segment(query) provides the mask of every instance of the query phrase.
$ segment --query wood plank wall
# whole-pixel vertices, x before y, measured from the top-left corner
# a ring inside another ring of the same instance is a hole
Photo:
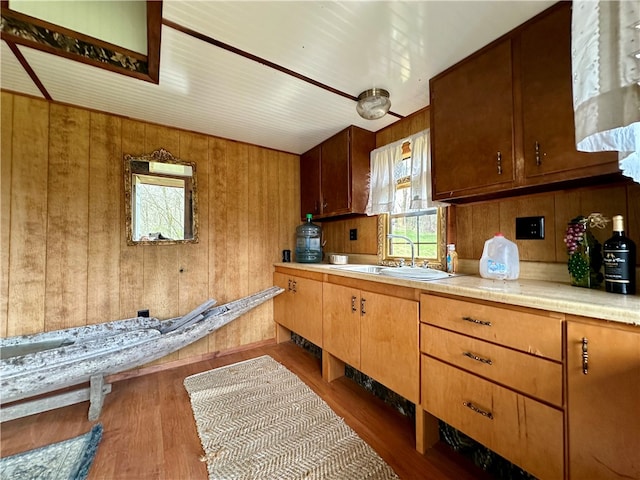
[[[299,156],[186,131],[2,92],[2,126],[0,219],[1,227],[0,336],[11,336],[108,321],[135,316],[140,309],[149,309],[152,315],[162,319],[184,314],[210,297],[220,304],[272,286],[273,263],[280,261],[281,250],[292,246],[299,217]],[[199,209],[199,244],[152,246],[127,246],[124,229],[123,174],[123,155],[149,153],[164,147],[176,157],[196,162]],[[206,338],[162,360],[180,359],[274,338],[271,301]]]

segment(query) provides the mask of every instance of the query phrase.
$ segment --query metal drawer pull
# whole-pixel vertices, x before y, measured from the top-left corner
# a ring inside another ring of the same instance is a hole
[[[361,314],[364,315],[366,314],[365,308],[365,304],[366,300],[365,298],[361,298]]]
[[[472,317],[465,316],[460,318],[463,320],[474,323],[479,325],[488,326],[492,326],[492,323],[488,321],[485,321],[472,318]]]
[[[586,375],[588,374],[588,340],[586,337],[582,337],[582,366],[583,374]]]
[[[463,404],[466,407],[479,414],[492,420],[494,418],[491,412],[481,409],[474,405],[473,403],[464,401]]]
[[[351,299],[351,309],[352,313],[355,313],[357,311],[356,302],[357,298],[356,296],[352,296]]]
[[[481,357],[474,354],[470,352],[463,352],[463,355],[467,357],[477,361],[483,363],[490,365],[492,365],[492,360],[490,359]]]

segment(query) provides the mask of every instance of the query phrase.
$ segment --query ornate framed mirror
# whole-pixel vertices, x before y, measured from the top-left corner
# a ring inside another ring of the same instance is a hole
[[[164,149],[160,149],[149,155],[133,156],[126,153],[124,160],[125,216],[127,245],[166,245],[198,242],[197,187],[195,163],[180,160]]]

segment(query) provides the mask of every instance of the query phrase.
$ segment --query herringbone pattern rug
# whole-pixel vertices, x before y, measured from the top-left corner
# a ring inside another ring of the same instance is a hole
[[[351,479],[398,479],[389,466],[308,387],[294,374],[267,355],[250,360],[191,376],[185,379],[184,384],[189,393],[198,431],[205,453],[210,479],[324,479],[346,480]]]

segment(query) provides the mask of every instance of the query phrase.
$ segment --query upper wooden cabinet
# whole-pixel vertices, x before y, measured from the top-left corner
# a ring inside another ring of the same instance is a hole
[[[364,213],[368,196],[367,186],[370,153],[375,147],[375,133],[354,126],[350,126],[302,155],[300,161],[301,207],[301,215],[303,219],[307,213],[312,213],[315,218],[326,218],[355,213]]]
[[[430,80],[432,155],[434,198],[441,200],[461,200],[489,194],[508,193],[520,188],[536,186],[618,172],[617,153],[580,153],[575,149],[570,48],[571,2],[562,2]]]

